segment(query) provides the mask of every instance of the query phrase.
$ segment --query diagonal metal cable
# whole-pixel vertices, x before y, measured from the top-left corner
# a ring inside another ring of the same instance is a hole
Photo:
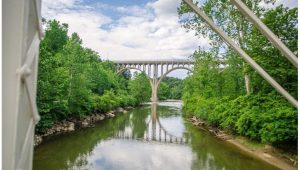
[[[244,16],[260,30],[262,34],[266,36],[271,43],[278,49],[279,49],[284,56],[297,68],[298,68],[298,59],[292,51],[272,32],[256,15],[240,0],[231,0],[231,3],[235,5]]]

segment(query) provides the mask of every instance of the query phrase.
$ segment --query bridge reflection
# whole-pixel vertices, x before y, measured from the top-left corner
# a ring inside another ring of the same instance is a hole
[[[188,137],[186,136],[178,136],[174,135],[166,130],[161,123],[157,114],[157,103],[152,103],[151,106],[151,116],[149,120],[147,122],[147,127],[142,138],[139,138],[134,135],[131,130],[127,130],[119,131],[114,134],[114,138],[126,140],[137,140],[145,142],[153,142],[166,143],[183,144],[188,144],[190,141]]]

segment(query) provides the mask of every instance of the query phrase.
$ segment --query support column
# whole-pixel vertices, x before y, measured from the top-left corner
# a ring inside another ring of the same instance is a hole
[[[157,112],[157,104],[155,103],[154,102],[151,106],[151,114],[152,130],[152,140],[156,141],[157,140],[156,135],[156,126],[157,114],[156,116]]]
[[[153,70],[153,75],[151,87],[152,87],[152,95],[151,100],[152,102],[156,102],[158,101],[157,94],[158,83],[156,82],[158,82],[157,79],[158,66],[159,65],[155,64]]]

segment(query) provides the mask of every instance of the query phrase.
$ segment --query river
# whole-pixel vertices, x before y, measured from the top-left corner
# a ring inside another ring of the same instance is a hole
[[[277,169],[270,165],[246,154],[230,144],[216,138],[206,131],[193,126],[182,117],[181,102],[161,102],[157,104],[148,104],[139,108],[133,109],[126,114],[117,116],[113,118],[99,122],[93,127],[81,129],[71,133],[50,137],[41,144],[35,148],[34,155],[33,170],[62,170],[66,169],[83,170],[157,170],[204,170],[208,169],[217,170],[272,170]]]

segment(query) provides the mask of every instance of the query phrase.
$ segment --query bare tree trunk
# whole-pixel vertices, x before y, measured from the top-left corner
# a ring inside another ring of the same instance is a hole
[[[247,66],[245,62],[243,63],[244,73],[245,85],[246,89],[246,93],[249,95],[251,92],[251,81],[250,76],[245,70]],[[239,30],[239,28],[242,28],[243,27],[242,23],[243,24],[242,22],[240,27],[238,27],[238,39],[241,49],[242,48],[243,50],[244,46],[243,32]]]
[[[250,83],[251,85],[250,76],[247,74],[244,75],[245,81],[245,85],[247,94],[249,95],[251,92],[251,88]]]

